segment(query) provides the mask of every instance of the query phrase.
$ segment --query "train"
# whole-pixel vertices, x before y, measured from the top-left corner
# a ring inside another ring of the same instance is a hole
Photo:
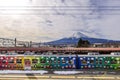
[[[52,70],[50,69],[55,70],[61,70],[65,69],[65,70],[69,69],[73,70],[71,69],[82,69],[80,70],[89,69],[101,69],[99,70],[103,69],[118,70],[120,70],[120,55],[23,55],[25,54],[11,55],[1,54],[0,57],[0,70]]]

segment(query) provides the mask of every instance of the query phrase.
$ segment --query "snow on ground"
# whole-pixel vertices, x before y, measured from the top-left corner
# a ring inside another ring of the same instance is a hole
[[[34,71],[26,71],[14,70],[2,70],[1,72],[0,70],[0,74],[4,74],[15,73],[22,73],[27,74],[25,73],[29,74],[30,72],[30,74],[34,73],[38,73],[42,75],[43,74],[47,73],[49,72],[44,70]]]
[[[13,70],[2,70],[1,69],[0,74],[11,74],[9,73],[16,74],[42,74],[40,75],[45,74],[49,72],[44,70],[32,71],[27,71]],[[65,74],[63,75],[76,74],[83,73],[83,71],[53,71],[54,74]]]
[[[73,74],[84,73],[80,71],[54,71],[54,74],[63,74],[67,75],[69,74]]]

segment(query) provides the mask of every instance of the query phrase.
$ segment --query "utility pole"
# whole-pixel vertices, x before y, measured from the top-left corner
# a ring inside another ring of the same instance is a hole
[[[38,45],[40,45],[38,47],[42,46],[41,45],[41,40]]]
[[[15,37],[15,43],[14,47],[16,47],[17,39]]]
[[[30,41],[30,46],[28,47],[32,47],[32,41]]]

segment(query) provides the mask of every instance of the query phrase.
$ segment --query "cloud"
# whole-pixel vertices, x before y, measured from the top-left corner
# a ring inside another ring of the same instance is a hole
[[[0,36],[2,37],[15,38],[15,37],[21,40],[25,40],[42,41],[50,41],[73,35],[74,32],[82,32],[87,35],[93,37],[106,38],[111,39],[115,39],[120,40],[120,38],[119,34],[120,34],[119,28],[120,22],[119,24],[120,19],[120,15],[118,15],[120,11],[114,9],[119,9],[120,1],[118,0],[115,1],[111,0],[33,0],[28,3],[29,7],[22,7],[30,10],[20,10],[18,13],[17,10],[11,11],[13,10],[9,10],[9,13],[5,12],[0,10]],[[13,8],[19,9],[19,7],[15,7]],[[30,7],[33,6],[35,7]]]

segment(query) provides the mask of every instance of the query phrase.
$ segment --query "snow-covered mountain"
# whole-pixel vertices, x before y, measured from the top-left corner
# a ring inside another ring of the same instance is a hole
[[[84,37],[88,37],[88,36],[80,32],[76,32],[75,34],[74,32],[72,37],[79,38]]]
[[[76,32],[78,33],[74,33],[71,37],[59,39],[59,40],[52,41],[47,43],[47,44],[56,45],[69,44],[77,44],[77,43],[81,37],[83,40],[87,40],[91,43],[109,43],[116,42],[120,42],[120,41],[111,40],[105,39],[95,38],[89,37],[86,35],[80,32]]]

